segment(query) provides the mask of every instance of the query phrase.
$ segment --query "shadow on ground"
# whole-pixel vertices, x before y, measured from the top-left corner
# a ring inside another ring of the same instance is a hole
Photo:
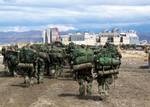
[[[10,86],[17,87],[27,88],[27,87],[25,83],[20,83],[18,84],[13,84]]]
[[[3,71],[0,72],[0,77],[12,77],[9,72]]]
[[[75,80],[71,78],[67,78],[63,77],[65,78],[58,78],[58,80],[67,81],[75,81]]]
[[[141,66],[138,68],[143,69],[150,69],[150,67],[147,65],[143,65],[145,66]]]
[[[77,98],[81,100],[89,100],[98,101],[102,101],[104,99],[102,97],[98,96],[91,96],[93,95],[89,96],[81,96],[76,94],[68,93],[64,93],[57,96],[62,97],[73,97]]]

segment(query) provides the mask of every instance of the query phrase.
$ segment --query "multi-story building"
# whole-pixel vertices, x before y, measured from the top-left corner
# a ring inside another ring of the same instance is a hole
[[[140,43],[139,38],[136,32],[135,32],[129,31],[131,32],[121,33],[120,34],[121,44],[128,44],[133,45],[131,44],[139,45]]]
[[[100,33],[99,40],[99,44],[101,45],[105,45],[106,42],[112,43],[116,45],[119,45],[120,43],[120,33],[116,32],[102,32],[104,33]]]
[[[61,41],[59,33],[58,28],[48,28],[44,30],[43,33],[43,42],[46,43],[51,43],[57,41]]]
[[[70,41],[76,44],[81,45],[81,44],[88,45],[96,45],[97,41],[96,43],[96,34],[94,33],[72,33],[74,34],[69,34]]]
[[[136,44],[134,45],[139,45],[140,41],[139,42],[139,38],[136,32],[132,31],[130,31],[128,32],[123,33],[117,32],[106,32],[100,33],[99,40],[99,44],[101,45],[105,45],[106,42],[109,42],[115,45],[119,45],[123,44],[127,45],[127,44],[131,45]]]
[[[98,34],[94,33],[70,33],[62,36],[61,34],[61,39],[59,33],[59,32],[57,28],[49,28],[43,31],[43,42],[46,43],[51,43],[57,41],[62,41],[62,43],[66,44],[66,45],[70,43],[70,42],[74,42],[73,43],[81,45],[81,44],[88,45],[105,45],[106,42],[109,42],[115,45],[121,45],[123,44],[128,45],[126,44],[133,45],[131,44],[139,45],[140,43],[139,38],[137,34],[137,33],[132,30],[128,31],[129,32],[120,33],[118,29],[114,29],[111,31],[102,32]]]

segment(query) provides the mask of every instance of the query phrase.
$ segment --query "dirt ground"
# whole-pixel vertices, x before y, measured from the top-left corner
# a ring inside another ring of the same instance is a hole
[[[27,88],[23,87],[23,78],[21,77],[14,77],[16,78],[8,77],[3,75],[2,71],[4,71],[4,66],[0,65],[1,76],[0,74],[0,107],[150,107],[150,69],[147,68],[147,62],[144,61],[144,58],[140,58],[124,57],[122,60],[122,65],[121,65],[119,77],[110,88],[110,95],[105,100],[101,100],[99,95],[97,91],[97,85],[96,81],[94,81],[93,86],[93,94],[92,96],[82,97],[82,98],[78,96],[79,92],[78,91],[78,86],[77,82],[76,82],[71,79],[55,79],[45,78],[44,83],[39,85],[35,85],[31,87]]]

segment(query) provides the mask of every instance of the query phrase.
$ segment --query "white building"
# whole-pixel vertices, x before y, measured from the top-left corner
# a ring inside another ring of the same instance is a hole
[[[120,44],[120,33],[114,32],[103,32],[105,33],[100,33],[100,35],[99,39],[100,45],[105,45],[107,41],[108,42],[113,43],[113,44],[118,45]]]
[[[43,33],[43,42],[46,43],[51,43],[57,41],[61,41],[59,33],[58,28],[48,28],[44,30]]]
[[[124,33],[120,33],[122,44],[130,44],[130,45],[134,44],[139,45],[140,43],[139,38],[136,32],[128,32]]]
[[[139,45],[140,41],[139,42],[139,38],[136,32],[132,31],[128,31],[130,32],[121,33],[117,32],[106,32],[100,33],[99,42],[100,45],[105,45],[106,42],[109,42],[115,45],[119,45],[123,44],[127,45],[127,44],[131,45],[136,44],[134,45]]]
[[[88,45],[96,45],[97,44],[96,39],[97,34],[93,33],[72,33],[74,34],[69,34],[70,41],[76,44],[81,45],[81,44]]]

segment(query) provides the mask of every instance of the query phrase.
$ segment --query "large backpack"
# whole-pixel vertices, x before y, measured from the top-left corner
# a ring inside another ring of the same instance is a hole
[[[21,63],[32,63],[36,60],[37,56],[36,52],[35,51],[35,50],[28,48],[22,48],[20,51],[20,53],[19,58]]]

